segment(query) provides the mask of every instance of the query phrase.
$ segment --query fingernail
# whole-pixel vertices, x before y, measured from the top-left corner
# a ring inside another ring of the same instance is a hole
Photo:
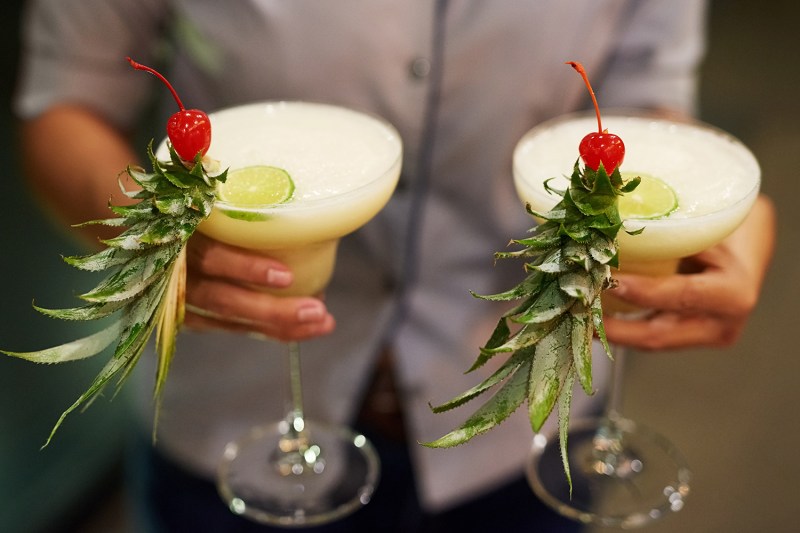
[[[297,312],[297,317],[300,322],[314,322],[318,321],[324,317],[325,313],[324,308],[320,305],[313,305],[299,308]]]
[[[616,280],[616,284],[613,289],[615,294],[619,296],[624,296],[627,291],[627,286],[624,281],[617,279]]]
[[[269,269],[267,273],[267,281],[268,285],[275,287],[285,287],[289,285],[292,281],[292,275],[289,271],[273,269]]]

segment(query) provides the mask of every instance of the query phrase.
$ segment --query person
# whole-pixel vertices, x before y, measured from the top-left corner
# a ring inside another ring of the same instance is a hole
[[[225,443],[255,424],[284,416],[282,400],[270,393],[282,384],[280,348],[243,334],[240,318],[251,323],[246,329],[277,340],[302,340],[307,411],[309,417],[358,424],[379,444],[385,474],[371,504],[334,527],[347,531],[481,531],[493,524],[509,531],[565,531],[579,527],[541,509],[520,475],[531,438],[529,422],[519,412],[491,432],[453,450],[430,450],[417,444],[443,435],[470,414],[461,410],[433,416],[428,404],[444,401],[478,382],[476,375],[465,375],[503,308],[472,298],[468,290],[486,294],[506,289],[521,277],[521,264],[493,263],[492,254],[532,225],[513,190],[510,158],[516,141],[538,122],[588,106],[586,89],[564,60],[580,60],[589,72],[603,107],[639,108],[688,115],[696,111],[696,70],[702,57],[705,1],[557,1],[493,2],[447,0],[407,2],[308,2],[145,0],[38,0],[28,4],[20,87],[15,108],[21,119],[22,154],[32,187],[58,219],[71,223],[108,216],[107,199],[118,196],[116,175],[143,152],[132,139],[163,136],[164,119],[175,110],[169,94],[150,77],[132,71],[123,58],[161,66],[188,106],[208,111],[258,100],[307,100],[337,104],[380,115],[398,128],[405,146],[400,184],[388,206],[369,224],[341,242],[334,279],[323,297],[276,297],[248,286],[290,286],[293,274],[279,262],[196,235],[189,242],[187,304],[211,313],[188,313],[164,397],[156,447],[142,446],[144,463],[136,463],[144,512],[156,531],[245,531],[248,525],[216,499],[211,479]],[[609,341],[647,350],[705,345],[725,347],[736,340],[753,309],[772,253],[774,226],[771,202],[761,196],[744,224],[722,244],[687,260],[682,274],[655,279],[619,274],[617,296],[656,311],[638,320],[605,319]],[[140,434],[149,436],[151,373],[143,373]],[[135,135],[156,93],[160,97],[158,128]],[[573,413],[597,409],[592,398],[577,398]],[[595,363],[602,383],[603,362]]]

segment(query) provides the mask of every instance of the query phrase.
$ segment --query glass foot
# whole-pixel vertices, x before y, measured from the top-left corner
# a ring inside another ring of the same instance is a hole
[[[342,518],[368,503],[378,482],[379,472],[379,459],[370,442],[363,436],[348,429],[306,420],[304,427],[295,432],[286,421],[255,427],[244,437],[227,445],[218,473],[218,491],[232,512],[258,522],[286,527],[311,526],[330,522]]]
[[[671,443],[662,436],[638,424],[623,418],[608,419],[603,418],[578,421],[571,425],[568,438],[568,453],[573,487],[572,494],[563,469],[557,434],[549,435],[538,434],[534,438],[531,457],[527,469],[528,479],[535,493],[546,503],[563,515],[583,523],[625,528],[639,527],[664,515],[681,510],[689,492],[690,472],[684,459]]]

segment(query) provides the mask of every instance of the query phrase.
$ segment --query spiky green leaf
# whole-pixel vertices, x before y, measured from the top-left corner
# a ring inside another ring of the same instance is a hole
[[[520,366],[530,357],[531,351],[521,351],[510,358],[501,365],[493,374],[477,385],[442,404],[435,406],[431,406],[431,410],[435,413],[447,411],[457,407],[473,399],[501,383],[509,376],[518,370]]]
[[[571,322],[567,319],[561,319],[556,327],[537,344],[529,378],[528,395],[529,418],[534,431],[539,431],[555,405],[557,399],[566,379],[572,370],[571,335]]]
[[[527,298],[538,293],[542,288],[546,278],[543,272],[539,271],[533,271],[520,283],[511,289],[500,293],[488,295],[482,295],[472,292],[471,293],[474,297],[490,301],[504,301],[517,300],[523,298]]]
[[[595,297],[595,287],[591,274],[585,270],[581,269],[577,269],[565,272],[558,278],[559,289],[571,298],[575,299],[584,304],[589,304]]]
[[[82,299],[92,302],[105,302],[126,300],[132,298],[146,289],[151,284],[163,278],[165,268],[176,258],[182,247],[180,244],[155,248],[149,253],[137,255],[133,257],[107,278],[103,280],[91,291],[81,295]]]
[[[491,348],[485,347],[481,349],[481,353],[490,356],[500,353],[516,352],[524,348],[533,346],[538,343],[553,330],[556,325],[558,318],[546,322],[526,324],[505,342],[496,346]]]
[[[50,309],[44,308],[34,305],[34,309],[43,314],[51,317],[65,320],[84,321],[101,319],[112,315],[125,307],[128,303],[124,301],[111,301],[94,303],[79,307],[64,309]]]
[[[562,291],[559,286],[558,279],[552,279],[545,287],[537,297],[533,305],[528,308],[525,312],[513,318],[515,322],[526,324],[535,323],[543,323],[548,322],[568,311],[574,302],[574,299]]]
[[[78,340],[35,352],[2,352],[9,355],[41,363],[56,363],[86,358],[99,354],[116,341],[113,355],[87,389],[58,419],[48,439],[48,443],[69,413],[81,406],[90,404],[114,378],[120,388],[135,366],[154,329],[159,327],[159,367],[156,386],[157,405],[174,351],[175,337],[183,319],[185,244],[202,220],[209,215],[214,205],[216,183],[226,179],[226,171],[214,176],[207,173],[199,159],[187,168],[170,147],[171,160],[163,162],[156,159],[151,142],[146,151],[152,167],[152,172],[130,165],[125,174],[138,186],[137,190],[127,191],[123,178],[117,178],[120,188],[125,197],[139,201],[123,206],[108,206],[116,218],[96,220],[83,223],[127,228],[116,237],[102,241],[107,247],[99,252],[85,256],[64,257],[66,263],[81,270],[96,272],[108,270],[109,274],[91,290],[80,296],[90,304],[79,307],[64,309],[45,309],[34,305],[37,310],[50,317],[67,320],[95,320],[116,315],[116,320],[98,332]]]
[[[571,497],[573,488],[568,452],[568,440],[570,420],[570,409],[573,392],[574,374],[569,374],[566,379],[561,389],[558,400],[558,417],[559,439],[560,452],[562,460],[562,464],[569,487]]]
[[[32,352],[14,352],[4,350],[0,351],[5,354],[37,363],[58,363],[79,360],[96,355],[104,350],[114,342],[122,330],[122,322],[118,320],[105,328],[95,333],[79,339],[46,349]]]
[[[83,256],[69,256],[63,258],[66,263],[80,270],[96,272],[105,270],[122,265],[134,258],[138,254],[136,252],[119,248],[106,248],[101,251],[91,255]]]
[[[490,301],[520,301],[504,313],[489,342],[481,348],[472,369],[482,366],[490,359],[502,355],[508,358],[498,374],[434,409],[438,411],[459,406],[494,388],[500,379],[505,379],[504,395],[494,397],[480,408],[463,425],[428,445],[438,447],[455,446],[492,427],[518,405],[522,368],[528,368],[526,399],[532,428],[538,431],[557,403],[559,410],[559,427],[565,472],[571,484],[566,445],[566,436],[573,383],[577,379],[587,394],[592,394],[591,344],[595,331],[610,358],[611,353],[603,327],[601,297],[602,291],[613,285],[609,269],[617,265],[618,255],[616,237],[622,226],[617,207],[617,197],[635,188],[636,179],[624,184],[617,168],[609,175],[602,167],[596,171],[580,168],[579,159],[575,164],[568,190],[558,191],[545,182],[546,189],[562,198],[549,212],[539,212],[526,205],[526,212],[542,223],[529,230],[530,236],[512,241],[520,249],[495,253],[495,259],[525,259],[526,278],[509,290],[491,295],[472,295]],[[509,329],[509,322],[521,325],[515,333]]]
[[[435,448],[451,447],[462,444],[481,434],[490,430],[510,416],[525,400],[530,362],[526,362],[519,367],[497,393],[471,416],[459,427],[440,438],[422,445]]]
[[[583,303],[577,303],[570,309],[571,329],[571,344],[574,368],[578,379],[584,391],[588,396],[594,393],[592,381],[592,351],[593,331],[594,329],[592,319],[589,309]]]

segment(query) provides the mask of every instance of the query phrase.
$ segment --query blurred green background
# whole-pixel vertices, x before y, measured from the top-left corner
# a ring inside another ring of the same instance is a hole
[[[0,531],[7,533],[80,531],[87,516],[94,514],[119,479],[126,406],[125,394],[109,402],[110,391],[87,411],[73,413],[48,448],[40,449],[61,412],[75,401],[102,366],[103,360],[44,366],[2,356],[0,360]],[[43,348],[73,339],[95,329],[47,318],[32,310],[32,300],[45,307],[71,307],[78,304],[75,294],[91,288],[96,278],[69,267],[61,259],[61,255],[85,253],[76,240],[49,220],[29,197],[20,175],[13,124],[9,104],[16,66],[18,17],[22,1],[8,0],[3,20],[0,89],[3,105],[0,111],[0,184],[4,200],[0,209],[0,279],[4,280],[0,304],[0,348],[21,351]]]
[[[647,528],[651,532],[716,533],[785,532],[796,531],[796,486],[800,478],[800,420],[796,408],[800,359],[794,336],[798,330],[797,304],[800,299],[800,257],[792,248],[798,241],[800,211],[794,201],[800,197],[800,97],[800,63],[794,57],[800,5],[793,0],[750,1],[744,0],[715,0],[710,15],[709,53],[702,72],[701,118],[732,132],[752,148],[763,166],[763,190],[775,199],[779,212],[779,238],[777,254],[759,306],[738,346],[727,350],[693,350],[672,354],[640,354],[631,358],[627,378],[626,413],[669,436],[686,455],[694,471],[692,492],[683,511]],[[38,450],[62,410],[72,403],[92,378],[103,361],[44,367],[0,356],[0,532],[132,531],[119,473],[127,398],[101,399],[86,412],[73,414],[49,449]],[[0,279],[6,280],[0,304],[0,348],[34,349],[70,339],[76,335],[73,326],[39,316],[31,308],[32,299],[49,308],[75,305],[74,294],[92,286],[92,277],[74,270],[60,261],[60,254],[80,253],[79,245],[45,218],[28,196],[20,177],[9,107],[16,58],[19,0],[7,0],[7,15],[3,17],[1,94],[4,104],[0,110],[0,166],[5,172],[0,181],[5,202],[0,210]]]

